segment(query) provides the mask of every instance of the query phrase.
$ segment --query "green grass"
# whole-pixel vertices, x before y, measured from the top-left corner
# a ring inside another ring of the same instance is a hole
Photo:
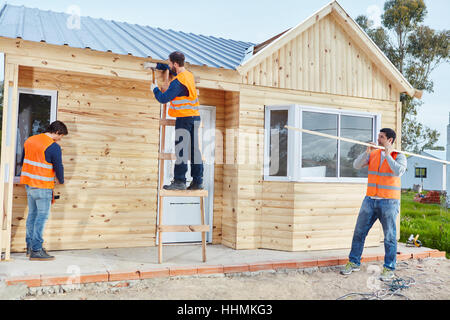
[[[420,234],[419,239],[425,247],[447,252],[445,257],[450,258],[450,211],[444,205],[432,204],[423,204],[415,202],[413,200],[416,194],[415,192],[402,193],[401,207],[400,234],[400,242],[406,243],[411,234],[415,235]]]

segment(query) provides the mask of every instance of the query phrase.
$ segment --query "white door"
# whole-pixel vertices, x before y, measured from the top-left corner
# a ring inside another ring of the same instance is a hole
[[[215,107],[201,106],[199,108],[201,119],[201,124],[199,130],[199,143],[202,154],[204,168],[203,185],[208,191],[209,196],[205,200],[205,222],[210,225],[210,232],[207,233],[207,241],[212,243],[212,229],[213,213],[214,191],[214,162],[215,140]],[[200,208],[200,197],[165,197],[164,199],[163,225],[201,225]],[[174,233],[163,233],[163,243],[184,243],[201,242],[201,233],[188,233],[176,232]],[[175,153],[175,127],[166,127],[166,139],[165,144],[166,148],[165,153]],[[165,161],[164,176],[164,185],[169,184],[173,179],[175,161]],[[188,169],[186,176],[188,187],[192,179],[190,172],[190,164],[188,164]],[[169,119],[172,117],[166,115]]]

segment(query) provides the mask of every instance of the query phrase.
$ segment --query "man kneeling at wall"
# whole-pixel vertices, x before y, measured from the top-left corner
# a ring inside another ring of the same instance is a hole
[[[64,170],[62,162],[62,156],[61,147],[56,143],[69,133],[64,122],[54,121],[47,129],[45,133],[39,134],[28,138],[25,142],[22,162],[23,164],[20,180],[20,184],[25,184],[27,194],[28,206],[29,211],[26,223],[26,233],[27,255],[34,261],[45,261],[54,260],[54,257],[49,255],[42,246],[43,242],[43,235],[46,222],[50,213],[51,204],[53,203],[53,191],[55,184],[55,174],[60,184],[64,184]]]

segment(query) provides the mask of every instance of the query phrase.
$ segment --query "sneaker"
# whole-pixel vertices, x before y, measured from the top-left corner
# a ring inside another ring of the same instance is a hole
[[[186,190],[186,184],[184,182],[177,180],[173,180],[170,185],[165,185],[164,184],[163,189],[168,190]]]
[[[188,190],[202,190],[204,189],[203,184],[199,184],[194,182],[193,180],[190,185],[187,189]]]
[[[383,270],[379,278],[381,280],[386,282],[392,280],[395,276],[394,271],[387,268],[383,268]]]
[[[31,251],[32,251],[30,247],[27,247],[26,252],[26,257],[30,257],[31,253]]]
[[[355,264],[351,262],[348,262],[345,266],[340,272],[343,275],[348,275],[354,272],[360,271],[360,267]]]
[[[45,250],[46,249],[42,249],[38,251],[31,251],[30,258],[29,260],[34,261],[47,261],[54,260],[55,258],[54,256],[50,256]]]

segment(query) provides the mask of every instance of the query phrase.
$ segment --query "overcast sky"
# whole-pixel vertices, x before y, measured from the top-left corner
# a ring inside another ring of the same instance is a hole
[[[330,1],[326,0],[225,0],[173,0],[165,1],[131,0],[125,1],[83,0],[9,0],[6,3],[60,12],[67,12],[74,9],[79,11],[81,15],[133,23],[174,30],[214,36],[257,43],[264,41],[281,32],[298,24]],[[450,72],[450,63],[440,66],[432,75],[434,82],[434,93],[425,93],[422,99],[424,103],[419,112],[418,120],[428,126],[437,129],[441,134],[438,145],[445,146],[447,139],[446,135],[450,109],[450,92],[448,83]],[[354,18],[361,14],[365,14],[371,17],[376,23],[380,23],[380,15],[383,10],[385,0],[339,0],[340,5]],[[428,11],[425,24],[437,30],[450,29],[450,23],[448,15],[450,11],[450,0],[425,0]],[[3,60],[0,54],[0,80],[3,80]],[[6,1],[0,0],[1,7]]]

